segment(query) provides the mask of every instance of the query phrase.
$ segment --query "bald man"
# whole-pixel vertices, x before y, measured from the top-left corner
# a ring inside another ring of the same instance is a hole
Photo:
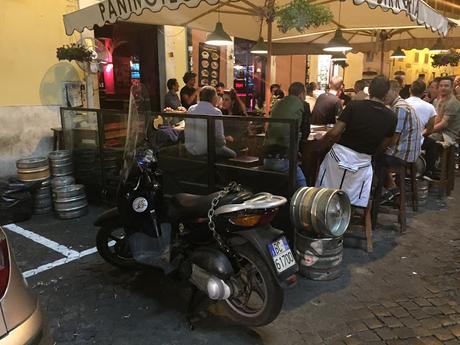
[[[312,124],[336,124],[336,119],[342,110],[342,104],[340,100],[337,96],[342,87],[343,83],[343,79],[338,76],[334,76],[331,80],[329,84],[329,91],[321,95],[317,98],[315,106],[312,113]]]

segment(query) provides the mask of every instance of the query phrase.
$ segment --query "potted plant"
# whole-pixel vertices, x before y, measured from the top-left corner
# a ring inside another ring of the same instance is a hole
[[[314,4],[307,0],[294,0],[290,3],[280,7],[275,7],[274,12],[274,16],[276,19],[279,30],[284,33],[292,29],[296,29],[298,32],[302,33],[311,27],[317,27],[329,23],[333,19],[333,15],[330,9],[323,5]]]
[[[453,49],[451,49],[446,53],[442,53],[433,55],[432,58],[432,66],[434,67],[449,66],[447,65],[454,66],[458,66],[458,64],[460,60],[460,54]]]
[[[63,45],[62,47],[58,47],[56,53],[58,60],[64,60],[73,61],[71,60],[82,62],[92,62],[92,56],[93,52],[85,47],[78,44],[73,43],[69,45]]]

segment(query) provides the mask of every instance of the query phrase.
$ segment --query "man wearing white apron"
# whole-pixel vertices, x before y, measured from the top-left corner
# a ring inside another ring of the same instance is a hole
[[[344,190],[349,197],[352,205],[360,207],[367,207],[371,189],[373,172],[371,162],[373,155],[389,145],[394,134],[397,121],[395,114],[383,104],[389,89],[389,80],[383,76],[378,76],[372,80],[369,89],[369,100],[351,101],[340,115],[335,126],[321,139],[326,144],[333,145],[323,161],[316,182],[316,186]]]

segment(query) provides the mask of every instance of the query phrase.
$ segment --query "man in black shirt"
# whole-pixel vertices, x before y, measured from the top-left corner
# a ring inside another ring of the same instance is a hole
[[[336,118],[342,110],[342,103],[338,96],[343,84],[343,78],[336,76],[331,79],[329,86],[329,91],[319,96],[316,101],[315,106],[312,112],[312,124],[333,124],[336,122]]]
[[[182,106],[186,108],[187,109],[192,105],[197,104],[197,98],[201,89],[199,88],[197,89],[193,86],[195,86],[195,82],[196,74],[192,72],[186,72],[183,77],[183,82],[184,80],[185,85],[180,91],[180,95]]]
[[[394,113],[384,105],[384,100],[389,90],[389,80],[383,76],[379,76],[372,81],[369,88],[370,100],[351,101],[339,117],[335,126],[325,134],[322,140],[329,144],[334,144],[322,163],[316,185],[323,187],[342,189],[348,194],[352,205],[366,207],[368,203],[373,173],[371,163],[372,156],[390,144],[397,124],[397,119]]]
[[[179,90],[179,85],[177,81],[178,80],[174,78],[167,80],[167,85],[168,91],[166,95],[165,96],[165,108],[170,108],[174,110],[178,109],[181,105],[181,102],[177,94]]]

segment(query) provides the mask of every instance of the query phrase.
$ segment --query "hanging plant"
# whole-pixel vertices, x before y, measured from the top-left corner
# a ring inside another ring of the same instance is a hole
[[[350,65],[346,62],[348,61],[343,61],[343,60],[341,61],[333,61],[333,65],[337,65],[343,68],[345,68],[349,66]]]
[[[92,56],[93,52],[90,50],[78,44],[73,43],[70,45],[66,45],[57,48],[56,55],[59,60],[66,60],[71,61],[73,60],[83,62],[92,62]]]
[[[330,23],[333,19],[333,15],[331,11],[328,7],[321,5],[313,4],[308,0],[294,0],[286,5],[275,8],[275,15],[277,22],[278,29],[282,32],[285,33],[292,29],[296,29],[298,32],[302,33],[311,27],[316,27]]]
[[[447,65],[454,66],[458,66],[460,59],[460,54],[454,50],[450,50],[449,52],[445,53],[436,54],[432,56],[432,66],[434,67],[449,66]]]

